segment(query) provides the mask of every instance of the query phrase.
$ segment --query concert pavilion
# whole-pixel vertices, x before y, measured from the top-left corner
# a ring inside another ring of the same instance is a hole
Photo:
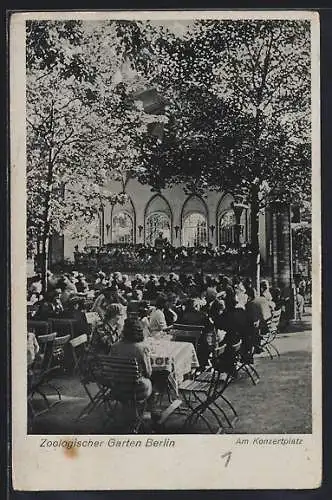
[[[75,248],[81,250],[91,247],[99,247],[109,244],[143,244],[153,246],[156,238],[161,232],[171,245],[175,247],[211,246],[215,248],[224,245],[228,246],[236,243],[236,221],[232,195],[226,192],[209,191],[203,196],[194,193],[188,196],[182,184],[165,189],[158,193],[154,192],[150,186],[141,184],[138,180],[131,178],[126,184],[127,201],[123,204],[104,206],[102,211],[89,228],[89,237],[77,239],[69,230],[64,236],[53,238],[51,244],[51,262],[55,263],[65,260],[73,261]],[[270,276],[277,276],[288,284],[291,275],[290,252],[290,220],[286,214],[278,215],[267,209],[259,214],[259,234],[260,256],[265,269]],[[164,102],[153,88],[137,94],[136,98],[142,100],[145,112],[157,115],[163,110]],[[250,244],[250,206],[243,206],[240,212],[239,245]],[[107,188],[113,193],[123,193],[122,182],[112,182]],[[152,133],[162,138],[162,127],[157,123]]]

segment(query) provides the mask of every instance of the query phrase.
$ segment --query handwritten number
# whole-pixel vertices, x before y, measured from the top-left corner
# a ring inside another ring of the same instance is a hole
[[[232,454],[232,452],[230,451],[228,452],[227,452],[221,456],[222,459],[226,459],[225,463],[225,467],[227,467],[229,465]]]

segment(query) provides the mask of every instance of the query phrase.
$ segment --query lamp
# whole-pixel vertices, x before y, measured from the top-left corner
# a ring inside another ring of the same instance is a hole
[[[138,226],[139,233],[139,237],[141,237],[143,229],[143,226],[141,225]]]
[[[106,226],[107,236],[109,234],[110,226],[110,224],[106,224]]]
[[[175,233],[176,239],[178,237],[178,233],[180,228],[178,227],[180,226],[176,226],[174,227],[175,231]]]
[[[212,237],[213,237],[214,232],[215,228],[215,226],[214,225],[210,225],[210,229]]]

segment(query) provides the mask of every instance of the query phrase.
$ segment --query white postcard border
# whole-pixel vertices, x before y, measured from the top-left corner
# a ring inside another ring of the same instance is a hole
[[[33,12],[12,14],[10,30],[10,120],[11,152],[11,272],[12,282],[11,294],[12,354],[12,459],[14,488],[20,490],[45,490],[212,489],[302,489],[318,487],[321,481],[322,468],[321,297],[321,243],[320,120],[319,31],[319,17],[317,13],[306,11],[157,11],[101,12]],[[74,458],[69,458],[61,447],[41,447],[42,438],[54,441],[71,438],[67,436],[35,436],[26,434],[26,351],[25,347],[26,317],[25,313],[26,293],[26,244],[25,129],[25,20],[30,19],[152,19],[189,19],[193,17],[228,19],[254,18],[295,19],[307,19],[312,21],[312,137],[313,143],[312,198],[312,261],[313,297],[312,312],[312,388],[313,426],[311,435],[218,435],[192,435],[153,436],[157,440],[175,440],[175,447],[145,447],[146,440],[152,436],[128,436],[130,440],[143,442],[141,446],[130,448],[109,447],[109,436],[76,436],[76,438],[104,442],[101,446],[81,448]],[[303,439],[303,445],[281,444],[254,444],[254,439],[279,439]],[[248,440],[248,444],[235,444],[238,438]]]

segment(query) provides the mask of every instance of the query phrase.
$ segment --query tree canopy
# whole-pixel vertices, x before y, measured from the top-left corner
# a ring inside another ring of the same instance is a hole
[[[124,201],[126,179],[136,169],[140,168],[148,127],[151,122],[163,121],[164,117],[158,117],[145,113],[140,102],[135,101],[133,95],[143,87],[139,76],[130,71],[125,41],[118,33],[119,24],[111,23],[49,22],[30,21],[27,25],[27,79],[26,92],[27,108],[26,112],[27,132],[27,229],[28,243],[41,242],[42,272],[45,282],[49,239],[52,234],[62,234],[69,231],[74,236],[85,236],[92,221],[106,202]],[[109,188],[111,180],[122,180],[123,193],[112,192]]]
[[[44,239],[54,232],[61,233],[69,227],[81,228],[94,217],[105,201],[123,199],[128,177],[133,176],[157,189],[183,181],[189,191],[215,189],[227,191],[251,204],[253,248],[258,252],[258,213],[261,206],[274,200],[298,202],[310,198],[311,145],[310,140],[310,24],[305,21],[280,21],[244,20],[238,21],[199,20],[186,25],[180,34],[165,24],[137,21],[69,22],[31,21],[27,24],[27,178],[28,186],[28,234],[33,237],[41,234]],[[159,109],[146,112],[141,98],[142,92],[153,90],[159,98]],[[123,193],[118,194],[107,188],[112,180],[122,180]],[[162,133],[150,134],[151,124],[162,124]]]
[[[165,129],[163,143],[155,144],[146,163],[146,171],[142,180],[160,187],[181,180],[203,188],[250,191],[250,185],[258,183],[262,191],[269,192],[270,198],[308,197],[310,190],[310,91],[310,31],[308,22],[296,21],[197,21],[184,38],[157,38],[152,53],[158,53],[155,74],[150,68],[151,81],[167,97],[169,122]]]
[[[119,70],[125,62],[123,44],[117,33],[117,26],[111,23],[96,24],[88,27],[76,22],[30,22],[27,27],[27,169],[28,195],[28,226],[31,234],[44,231],[45,211],[48,205],[49,231],[61,234],[65,228],[77,220],[83,222],[79,227],[83,230],[85,222],[89,222],[104,201],[121,199],[122,194],[111,192],[105,189],[106,183],[113,179],[124,181],[127,174],[140,166],[140,158],[144,149],[144,139],[149,122],[163,119],[147,115],[139,104],[135,105],[132,96],[142,86],[137,77],[118,77]]]

